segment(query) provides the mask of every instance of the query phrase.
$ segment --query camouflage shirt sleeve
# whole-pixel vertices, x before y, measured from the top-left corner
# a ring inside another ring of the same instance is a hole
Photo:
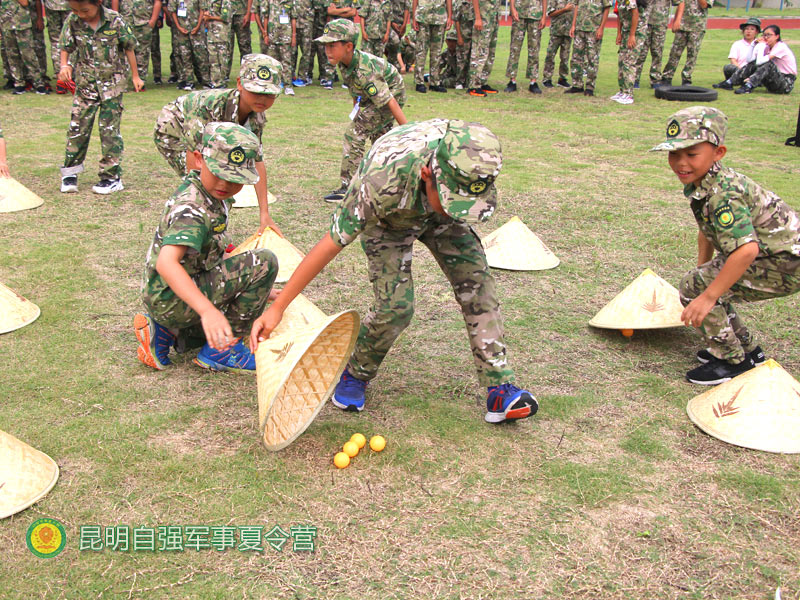
[[[182,204],[176,204],[167,218],[168,226],[162,237],[162,245],[186,246],[200,252],[208,235],[209,230],[205,215],[194,206]]]
[[[363,83],[359,87],[363,89],[365,97],[376,106],[381,107],[387,104],[393,97],[388,85],[383,79],[376,74],[372,74],[372,76],[364,79]]]
[[[61,32],[58,45],[60,50],[64,50],[68,53],[72,53],[75,48],[75,40],[71,25],[75,18],[77,18],[74,14],[70,14],[67,18]]]
[[[724,254],[729,255],[745,244],[759,241],[752,223],[750,210],[741,190],[730,189],[714,195],[709,201],[708,211],[710,223],[714,230],[719,246]]]
[[[357,174],[352,181],[345,198],[337,207],[332,216],[330,235],[333,241],[340,247],[344,247],[354,241],[365,228],[368,218],[374,214],[374,210],[362,189],[360,174]]]
[[[136,39],[130,26],[120,17],[116,17],[114,25],[119,30],[119,42],[120,48],[124,51],[131,50],[131,51],[135,50],[137,43]]]

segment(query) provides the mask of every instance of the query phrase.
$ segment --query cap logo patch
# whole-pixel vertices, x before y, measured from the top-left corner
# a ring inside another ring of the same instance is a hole
[[[256,75],[259,80],[267,80],[271,79],[272,75],[271,70],[267,67],[263,66],[258,69]]]
[[[680,132],[680,127],[678,121],[673,119],[668,125],[666,131],[667,137],[672,138],[676,137]]]
[[[323,30],[323,34],[328,34],[330,30],[330,29],[329,25],[326,25]]]
[[[222,233],[226,228],[226,223],[222,223],[218,225],[214,227],[213,226],[213,231],[217,233]]]
[[[719,226],[724,229],[728,229],[734,224],[735,218],[730,205],[725,205],[720,207],[714,211],[714,216]]]
[[[365,89],[366,93],[370,96],[375,96],[377,93],[377,89],[374,83],[370,83]]]
[[[485,181],[479,181],[472,182],[469,186],[469,190],[472,194],[479,195],[483,193],[487,189],[488,185]]]
[[[229,152],[228,157],[228,161],[232,164],[236,165],[240,165],[245,162],[246,156],[245,151],[239,146],[237,146]]]

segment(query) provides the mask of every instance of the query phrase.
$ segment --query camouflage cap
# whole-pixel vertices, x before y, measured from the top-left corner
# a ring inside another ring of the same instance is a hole
[[[740,30],[744,30],[748,26],[753,26],[757,28],[758,32],[761,32],[761,21],[759,18],[751,17],[744,22],[739,25]]]
[[[697,144],[706,141],[718,146],[723,144],[727,126],[727,116],[716,108],[703,106],[695,106],[678,111],[667,119],[666,134],[666,140],[652,148],[651,151],[671,151],[686,148]]]
[[[257,136],[252,132],[237,124],[226,122],[213,122],[206,125],[203,132],[202,153],[205,163],[212,174],[226,181],[233,183],[253,185],[260,179],[255,167],[256,159],[260,150],[260,143]]]
[[[243,88],[250,92],[261,94],[269,94],[276,95],[281,93],[282,70],[281,63],[277,60],[264,54],[248,54],[242,58],[239,75],[240,80]]]
[[[458,40],[458,36],[457,32],[454,27],[447,32],[447,33],[445,37],[445,40],[451,40],[456,41]]]
[[[468,123],[458,120],[451,120],[432,160],[431,166],[434,174],[442,208],[452,218],[469,223],[484,221],[490,217],[496,206],[497,195],[494,182],[500,171],[502,164],[502,151],[499,139],[489,129],[478,123]]]
[[[314,42],[325,43],[336,42],[338,41],[351,42],[356,45],[359,38],[359,29],[355,22],[342,18],[332,20],[326,24],[323,30],[323,35],[315,39]]]

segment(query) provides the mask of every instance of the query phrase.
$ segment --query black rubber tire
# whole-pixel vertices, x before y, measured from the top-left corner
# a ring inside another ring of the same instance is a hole
[[[715,101],[718,97],[718,92],[715,90],[697,86],[688,86],[662,86],[655,89],[655,97],[662,99],[674,101],[700,102]]]

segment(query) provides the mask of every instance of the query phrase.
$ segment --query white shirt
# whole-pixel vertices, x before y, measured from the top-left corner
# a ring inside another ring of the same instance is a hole
[[[742,38],[732,44],[728,57],[730,59],[735,59],[738,67],[742,67],[744,66],[753,60],[754,54],[753,54],[756,44],[755,40],[748,42]]]

